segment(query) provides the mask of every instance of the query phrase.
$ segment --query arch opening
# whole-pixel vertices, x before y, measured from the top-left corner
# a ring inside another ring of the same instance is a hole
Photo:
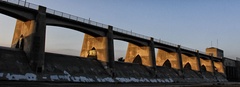
[[[199,71],[199,67],[197,61],[197,57],[195,56],[190,56],[185,54],[181,54],[182,58],[182,63],[184,64],[188,64],[188,62],[191,66],[191,70]],[[185,67],[185,65],[182,66]]]
[[[114,38],[114,54],[115,58],[114,59],[115,61],[124,62],[127,50],[127,44],[129,43],[121,40],[115,40]]]
[[[171,63],[168,59],[163,63],[163,65],[162,66],[170,68],[172,68]]]
[[[207,71],[206,67],[207,66],[203,65],[202,64],[201,69],[204,73],[205,72]]]
[[[178,54],[175,52],[168,52],[164,50],[160,49],[158,49],[158,52],[156,58],[156,65],[159,66],[164,66],[167,62],[165,61],[169,61],[171,65],[171,68],[178,69],[179,69],[178,62],[178,58],[177,60]]]
[[[80,54],[80,52],[83,40],[83,33],[73,30],[61,27],[51,26],[47,26],[46,29],[46,34],[45,51],[48,52],[62,54],[74,56],[79,56]]]
[[[0,25],[0,46],[7,47],[11,47],[12,44],[12,40],[16,24],[17,19],[11,17],[6,15],[0,14],[0,20],[1,18]]]
[[[189,62],[185,64],[184,69],[191,70],[192,70],[191,64]]]
[[[201,65],[204,65],[206,69],[206,71],[210,72],[214,72],[213,71],[211,60],[205,60],[200,58]]]
[[[140,56],[141,55],[138,55],[134,58],[133,63],[139,64],[142,64],[142,60]]]

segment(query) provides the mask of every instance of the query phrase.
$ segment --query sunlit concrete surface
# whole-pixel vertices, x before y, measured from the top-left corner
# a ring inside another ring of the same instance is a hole
[[[184,68],[188,62],[191,66],[191,69],[196,71],[200,71],[199,67],[197,63],[197,57],[190,57],[186,55],[182,54],[182,58],[183,66]]]
[[[205,66],[206,70],[206,71],[213,72],[213,70],[211,60],[205,60],[201,58],[200,61],[201,62],[201,66]]]
[[[163,66],[166,61],[169,60],[171,64],[171,67],[175,69],[180,69],[178,58],[178,53],[174,52],[168,52],[161,49],[158,49],[157,57],[156,58],[156,62],[157,66]]]
[[[142,64],[148,66],[152,66],[152,61],[151,63],[152,60],[150,52],[150,47],[146,46],[138,46],[131,43],[128,44],[127,54],[126,52],[125,62],[127,62],[132,63],[133,61],[136,57],[138,54],[140,56],[142,60]]]
[[[97,59],[101,61],[107,62],[108,61],[107,57],[108,59],[107,54],[107,38],[105,37],[94,37],[90,35],[86,34],[85,33],[84,38],[82,48],[80,55],[82,57],[88,57],[89,53],[90,50],[94,47],[96,49],[97,53]]]

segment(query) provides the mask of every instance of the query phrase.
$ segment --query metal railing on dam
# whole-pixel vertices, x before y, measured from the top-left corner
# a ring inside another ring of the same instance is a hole
[[[22,6],[33,9],[38,10],[39,6],[39,5],[34,4],[20,0],[0,0],[1,1],[9,2],[10,3]]]
[[[101,23],[93,21],[89,19],[86,19],[81,17],[75,16],[70,14],[55,10],[48,8],[46,10],[47,13],[58,16],[66,18],[72,20],[84,23],[95,26],[100,27],[106,29],[108,29],[108,25],[106,24]],[[38,10],[39,6],[39,5],[34,4],[20,0],[0,0],[1,1],[7,2],[21,6],[23,6],[31,9]],[[115,27],[113,27],[113,30],[117,32],[123,33],[129,35],[130,35],[144,39],[149,40],[151,39],[151,37],[136,33]],[[178,45],[173,43],[158,39],[153,38],[155,42],[167,45],[174,47],[178,47]],[[181,49],[183,49],[194,52],[198,52],[197,51],[196,49],[188,48],[190,47],[181,46]],[[198,51],[200,52],[198,53],[205,54],[204,52],[200,51]]]

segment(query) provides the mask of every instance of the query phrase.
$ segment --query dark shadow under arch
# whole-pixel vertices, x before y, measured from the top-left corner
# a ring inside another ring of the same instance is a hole
[[[171,68],[171,62],[167,59],[163,64],[163,66]]]
[[[133,61],[133,63],[140,64],[142,64],[142,60],[140,56],[141,55],[137,55]]]
[[[189,62],[185,64],[184,69],[192,70],[191,65]]]
[[[202,71],[206,72],[207,70],[206,71],[206,66],[204,65],[202,65],[201,68]]]

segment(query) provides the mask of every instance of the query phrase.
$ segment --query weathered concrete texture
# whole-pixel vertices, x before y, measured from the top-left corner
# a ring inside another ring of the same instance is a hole
[[[201,58],[200,57],[201,66],[203,66],[204,65],[206,69],[206,71],[211,72],[213,72],[214,71],[212,67],[211,60],[205,60]]]
[[[148,68],[147,67],[140,64],[125,63],[123,62],[115,62],[115,76],[118,77],[133,77],[137,78],[141,77],[145,78],[154,77],[153,72],[153,71]]]
[[[203,77],[200,72],[188,69],[184,69],[183,72],[184,76],[184,80],[187,82],[195,82],[199,83],[206,82],[203,78]]]
[[[222,73],[224,73],[224,69],[223,64],[222,62],[214,62],[214,66],[216,67],[216,71]]]
[[[208,82],[217,82],[217,80],[213,73],[211,72],[205,71],[207,72],[203,71],[205,72],[202,72],[203,79]]]
[[[46,53],[45,68],[44,74],[50,75],[50,79],[56,81],[74,81],[74,80],[78,82],[82,81],[75,78],[79,77],[79,79],[82,75],[82,78],[87,78],[84,80],[91,82],[97,82],[97,79],[100,78],[104,78],[111,77],[110,75],[104,68],[100,61],[97,60],[93,58],[83,58],[72,56],[63,55],[50,53]],[[63,77],[65,78],[61,78],[61,76]],[[76,79],[71,79],[74,78]]]
[[[154,70],[153,69],[140,64],[127,63],[121,62],[115,62],[115,71],[114,69],[115,77],[116,81],[121,82],[143,82],[160,83],[172,83],[177,81],[174,81],[176,74],[174,70],[169,68],[170,69],[164,68],[158,68],[157,75],[154,74]]]
[[[44,13],[46,9],[45,7],[41,7],[40,5],[38,13],[35,20],[31,20],[25,21],[17,20],[15,29],[12,41],[12,43],[11,47],[14,48],[15,48],[18,42],[19,42],[20,36],[24,36],[20,38],[23,39],[20,41],[23,41],[23,45],[21,42],[21,44],[23,48],[22,50],[25,51],[27,57],[30,65],[32,69],[36,72],[41,72],[44,66],[43,67],[44,62],[45,44],[45,43],[46,25],[44,20],[46,19],[45,13]]]
[[[215,75],[218,82],[228,82],[228,81],[225,74],[217,72],[216,71]]]
[[[6,48],[1,47],[0,50],[0,70],[1,74],[3,72],[8,73],[23,74],[28,73],[26,72],[30,73],[31,71],[31,70],[28,64],[25,53],[22,51],[14,49]]]
[[[16,45],[21,35],[23,35],[25,37],[31,37],[32,33],[33,35],[35,25],[35,21],[33,20],[28,21],[24,22],[20,20],[17,20],[14,33],[12,41],[12,43],[11,47],[14,48],[15,48]],[[30,47],[26,47],[29,46],[31,41],[30,42],[31,38],[27,38],[27,40],[26,38],[24,44],[26,45],[24,49],[25,50],[30,50]]]
[[[182,57],[183,67],[187,66],[185,65],[189,63],[191,67],[191,69],[196,71],[200,71],[199,67],[197,63],[197,57],[190,57],[186,55],[182,54]]]
[[[15,49],[6,48],[0,47],[0,80],[17,80],[32,81],[37,80],[37,76],[33,73],[28,63],[26,56],[26,54],[22,51]]]
[[[173,80],[173,82],[186,82],[183,80],[184,79],[180,77],[178,73],[178,70],[176,70],[172,68],[167,67],[157,66],[156,70],[156,74],[157,78],[160,78]]]
[[[218,73],[216,71],[216,77],[210,72],[206,72],[202,73],[203,77],[197,72],[189,69],[183,70],[183,76],[178,74],[179,70],[164,66],[159,66],[156,68],[156,72],[151,68],[140,64],[136,64],[120,62],[115,62],[114,70],[105,69],[103,64],[99,60],[92,58],[85,58],[58,54],[48,53],[45,54],[46,59],[45,60],[45,68],[44,72],[40,73],[36,73],[31,70],[24,52],[16,49],[13,49],[0,47],[0,80],[4,80],[37,81],[43,81],[66,82],[110,82],[114,83],[137,82],[147,83],[145,82],[154,83],[169,83],[182,82],[187,83],[192,82],[196,83],[203,82],[208,82],[227,81],[224,76],[224,74]],[[112,76],[112,71],[114,73]]]
[[[142,62],[143,65],[148,66],[152,66],[152,60],[150,51],[150,47],[146,46],[138,46],[131,43],[129,43],[128,45],[127,54],[126,52],[125,62],[132,63],[133,61],[136,57],[138,54],[141,58]]]
[[[107,38],[105,37],[94,37],[90,35],[86,34],[84,35],[84,39],[81,52],[80,55],[81,57],[85,57],[85,59],[88,55],[89,50],[90,50],[94,47],[96,49],[97,53],[97,59],[104,62],[108,62],[107,51],[107,44],[108,46],[107,42]]]
[[[159,49],[158,48],[158,52],[156,60],[156,65],[159,66],[163,66],[166,61],[169,60],[171,64],[171,67],[175,69],[180,69],[178,58],[178,54],[175,52],[169,52]]]

